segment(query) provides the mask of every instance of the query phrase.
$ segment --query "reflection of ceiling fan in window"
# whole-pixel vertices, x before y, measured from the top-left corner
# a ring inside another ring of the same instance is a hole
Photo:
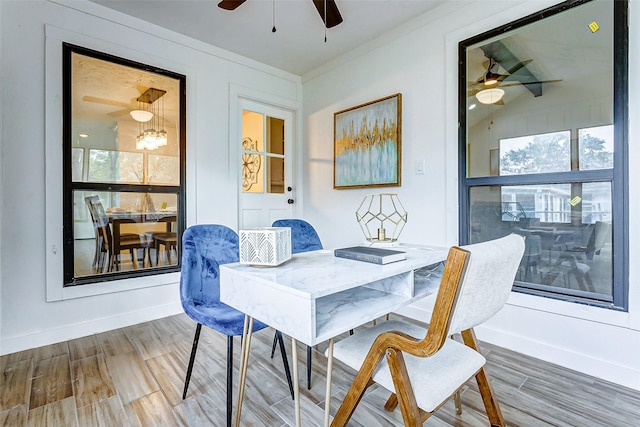
[[[312,0],[323,22],[326,23],[326,28],[331,28],[341,23],[343,20],[335,2],[335,0]],[[247,0],[223,0],[218,3],[219,7],[226,10],[234,10],[244,3]],[[325,17],[325,10],[326,12],[326,20]]]
[[[538,80],[526,66],[533,61],[531,59],[519,62],[506,69],[501,66],[496,59],[490,58],[482,65],[487,70],[475,81],[469,82],[467,92],[468,96],[475,96],[479,102],[485,104],[504,105],[502,98],[505,92],[502,88],[512,86],[522,85],[531,92],[536,97],[542,95],[542,83],[555,83],[563,80]]]
[[[119,107],[123,107],[115,111],[108,112],[107,115],[114,118],[119,119],[129,116],[138,122],[146,122],[152,119],[155,114],[161,116],[158,118],[165,119],[159,113],[159,111],[152,112],[150,106],[167,92],[163,90],[154,88],[137,87],[141,95],[131,99],[130,103],[106,98],[102,98],[88,95],[82,97],[83,101],[88,102]]]

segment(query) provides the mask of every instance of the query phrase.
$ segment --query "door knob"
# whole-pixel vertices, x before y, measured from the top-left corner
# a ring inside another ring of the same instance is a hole
[[[293,204],[294,202],[294,200],[292,199],[288,199],[287,202],[289,204]]]

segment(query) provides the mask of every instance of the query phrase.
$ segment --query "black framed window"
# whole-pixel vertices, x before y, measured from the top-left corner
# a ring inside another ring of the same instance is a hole
[[[180,270],[181,235],[185,227],[185,76],[177,73],[77,46],[63,43],[63,191],[64,285],[71,286],[176,271]]]
[[[627,199],[628,48],[627,1],[575,0],[568,1],[459,43],[459,66],[460,239],[462,244],[481,242],[515,232],[526,236],[526,249],[514,286],[517,291],[626,311],[628,286]]]

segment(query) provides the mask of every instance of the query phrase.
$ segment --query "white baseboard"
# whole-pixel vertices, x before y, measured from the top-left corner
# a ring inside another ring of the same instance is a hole
[[[29,349],[52,344],[124,327],[181,313],[183,312],[180,301],[172,303],[149,307],[131,312],[123,313],[113,316],[63,326],[55,328],[17,336],[3,338],[0,347],[2,354],[8,354]]]
[[[597,378],[640,391],[640,369],[629,366],[625,366],[587,354],[556,346],[532,339],[525,335],[516,334],[505,330],[489,326],[485,324],[474,329],[479,340],[495,345],[579,372]],[[431,316],[431,310],[412,305],[402,309],[397,313],[405,316],[427,323]]]

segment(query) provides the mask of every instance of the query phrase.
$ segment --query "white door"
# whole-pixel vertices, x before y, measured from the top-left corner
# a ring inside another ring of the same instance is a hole
[[[293,212],[292,172],[293,130],[293,115],[292,111],[244,99],[240,99],[239,106],[241,113],[241,138],[238,142],[241,155],[239,199],[239,229],[269,226],[277,219],[292,218]]]

